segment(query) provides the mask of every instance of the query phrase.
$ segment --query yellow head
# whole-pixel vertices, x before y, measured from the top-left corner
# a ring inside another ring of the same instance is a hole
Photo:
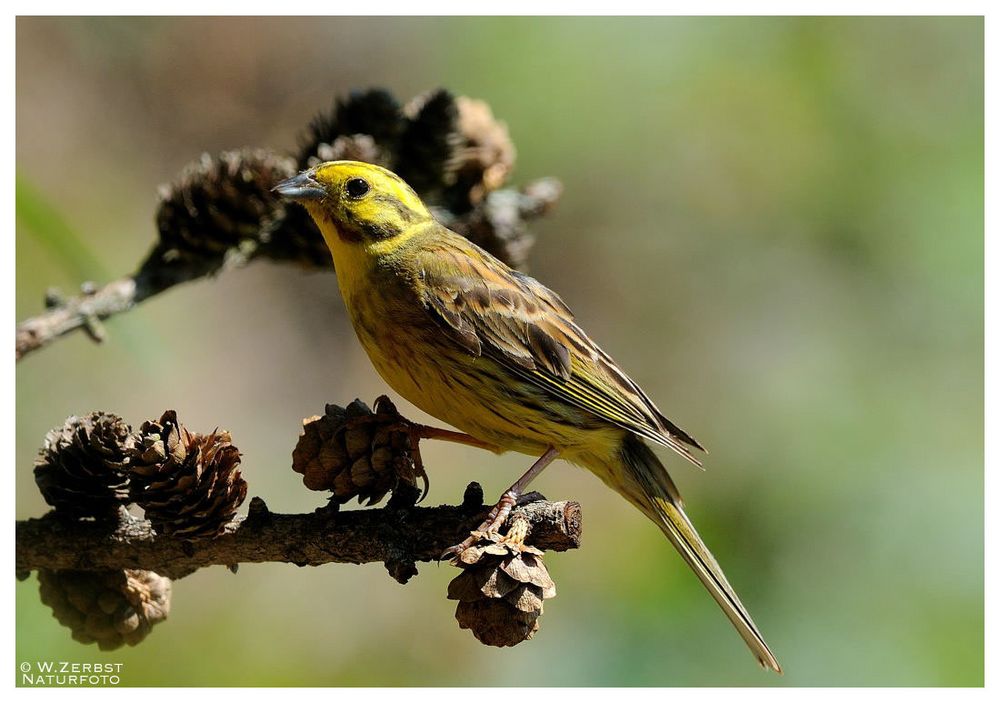
[[[431,221],[432,216],[415,192],[398,176],[386,169],[372,164],[352,161],[336,161],[324,163],[279,183],[273,190],[281,196],[300,203],[305,206],[321,231],[337,259],[337,249],[360,247],[371,253],[388,251],[396,246],[398,238],[416,225]]]

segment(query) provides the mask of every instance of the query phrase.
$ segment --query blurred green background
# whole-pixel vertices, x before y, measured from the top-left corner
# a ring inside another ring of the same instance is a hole
[[[38,600],[36,578],[17,584],[17,660],[123,661],[123,682],[137,685],[983,685],[983,21],[977,18],[19,19],[17,24],[17,164],[21,202],[17,231],[17,317],[39,313],[44,289],[130,273],[152,242],[156,190],[199,154],[247,145],[290,148],[312,115],[352,88],[385,85],[403,99],[439,85],[487,101],[508,125],[520,153],[514,183],[549,174],[564,180],[566,193],[556,213],[538,225],[530,272],[564,296],[586,329],[638,380],[665,411],[712,449],[705,474],[667,457],[693,516],[788,672],[782,679],[759,670],[726,620],[655,527],[583,470],[558,463],[537,482],[543,494],[584,503],[584,548],[548,558],[560,595],[547,606],[538,637],[509,651],[486,648],[458,628],[444,591],[454,569],[428,565],[404,588],[377,565],[300,569],[283,564],[204,570],[175,584],[172,615],[140,647],[105,653],[75,643]],[[73,413],[106,408],[138,423],[172,406],[195,431],[225,425],[241,449],[250,488],[278,511],[307,511],[324,501],[288,469],[300,421],[330,401],[370,400],[385,390],[348,328],[333,276],[256,263],[249,269],[176,289],[109,323],[110,342],[99,348],[79,333],[25,359],[17,368],[17,517],[43,514],[30,466],[46,430]],[[430,444],[424,451],[434,484],[428,503],[455,502],[470,479],[496,495],[526,467],[526,458]]]

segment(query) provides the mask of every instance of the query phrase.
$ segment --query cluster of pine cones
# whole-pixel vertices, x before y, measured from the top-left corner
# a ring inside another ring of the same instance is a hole
[[[175,411],[167,410],[158,420],[145,422],[135,431],[119,416],[101,411],[68,418],[63,425],[48,432],[35,464],[34,477],[43,497],[59,517],[71,522],[79,519],[118,521],[129,504],[139,505],[156,533],[194,543],[223,535],[247,496],[247,485],[239,469],[241,456],[229,433],[221,429],[205,434],[192,432],[179,422]],[[406,422],[386,396],[377,399],[374,411],[358,399],[345,408],[329,405],[324,416],[307,419],[293,458],[293,468],[303,474],[307,486],[315,490],[331,490],[333,502],[340,504],[354,497],[376,503],[392,490],[411,506],[419,495],[418,478],[426,480]],[[104,649],[140,642],[169,611],[170,580],[149,571],[119,570],[91,572],[42,570],[39,574],[43,602],[50,606],[59,622],[69,627],[78,642],[95,642]]]
[[[156,221],[160,240],[143,267],[194,259],[222,262],[231,256],[247,258],[261,256],[310,268],[332,268],[332,258],[319,232],[303,208],[286,205],[270,191],[277,182],[318,163],[331,160],[358,160],[385,166],[407,181],[432,209],[438,219],[515,268],[522,268],[533,241],[525,222],[545,214],[561,195],[561,186],[553,179],[540,179],[520,190],[501,190],[514,166],[515,150],[505,125],[495,119],[487,103],[436,90],[402,105],[387,91],[374,88],[337,101],[332,110],[313,119],[293,156],[263,149],[244,149],[201,158],[186,168],[177,182],[162,188]]]
[[[227,432],[193,433],[179,423],[175,412],[169,409],[156,421],[145,422],[136,432],[121,418],[111,413],[94,412],[82,417],[71,416],[62,426],[49,431],[35,464],[34,475],[43,497],[60,515],[69,518],[117,519],[120,510],[133,502],[141,507],[158,534],[179,536],[191,542],[220,535],[246,497],[247,485],[239,470],[240,454]]]
[[[307,418],[293,454],[293,470],[302,475],[305,486],[311,490],[331,492],[331,503],[338,505],[354,499],[372,506],[393,490],[396,505],[412,504],[419,492],[417,478],[426,479],[419,457],[419,441],[414,425],[400,415],[388,397],[381,396],[375,401],[374,410],[358,399],[347,406],[327,405],[324,415]],[[463,571],[449,585],[448,598],[459,601],[455,615],[461,627],[469,630],[484,644],[500,647],[511,646],[532,638],[538,628],[544,600],[555,596],[555,586],[542,560],[542,551],[523,544],[527,527],[522,515],[522,520],[512,519],[508,536],[482,534],[475,545],[461,553],[453,562]],[[477,483],[478,496],[474,502],[479,507],[482,503],[482,492]]]
[[[228,433],[218,431],[205,435],[191,432],[178,422],[175,411],[166,411],[158,421],[145,422],[136,432],[119,416],[98,411],[82,417],[73,416],[48,433],[35,464],[34,477],[44,499],[63,520],[118,520],[130,502],[139,505],[158,534],[177,536],[189,542],[220,536],[247,495],[247,485],[239,470],[240,456]],[[41,600],[51,608],[58,621],[70,629],[75,640],[108,649],[140,643],[169,612],[171,580],[152,571],[123,569],[99,571],[39,570]]]

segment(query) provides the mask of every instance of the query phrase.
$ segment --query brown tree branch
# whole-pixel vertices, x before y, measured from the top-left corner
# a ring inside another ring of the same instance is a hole
[[[16,330],[16,360],[47,345],[62,336],[81,328],[95,341],[102,342],[105,335],[101,321],[128,310],[147,299],[177,285],[247,263],[253,255],[208,257],[192,260],[165,260],[159,248],[155,248],[136,274],[118,279],[99,287],[89,284],[84,284],[80,295],[65,299],[47,296],[47,311],[18,323]]]
[[[328,563],[354,563],[383,562],[391,575],[404,584],[416,572],[415,561],[435,561],[447,547],[458,542],[482,522],[488,509],[481,505],[481,491],[468,490],[465,505],[453,506],[394,508],[391,503],[386,508],[343,511],[322,509],[314,513],[292,515],[271,513],[260,498],[252,499],[248,516],[236,519],[222,537],[192,544],[178,539],[154,534],[148,522],[129,517],[116,524],[65,520],[54,513],[16,523],[16,569],[19,574],[39,569],[61,570],[142,569],[178,579],[206,566],[221,565],[232,567],[242,563],[284,562],[302,566],[316,566]],[[581,535],[581,508],[577,502],[537,500],[518,507],[513,514],[523,515],[530,525],[529,542],[543,550],[563,551],[579,547]]]

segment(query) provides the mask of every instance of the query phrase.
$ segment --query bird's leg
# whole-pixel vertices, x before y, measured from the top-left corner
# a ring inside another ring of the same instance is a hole
[[[527,487],[558,455],[558,449],[550,447],[518,480],[505,491],[496,505],[491,509],[486,518],[472,534],[462,542],[447,549],[442,555],[442,559],[460,554],[474,544],[478,538],[478,533],[484,533],[488,534],[497,532],[507,519],[511,511]],[[523,543],[523,534],[520,539]]]
[[[423,425],[413,423],[413,431],[418,438],[423,439],[437,439],[462,444],[495,452],[499,452],[500,448],[498,446],[485,442],[465,433]]]
[[[498,454],[501,450],[497,446],[480,440],[465,433],[413,423],[407,420],[403,420],[397,424],[392,426],[391,429],[405,432],[409,434],[415,469],[417,475],[424,483],[423,489],[417,503],[422,502],[429,490],[429,478],[424,468],[419,447],[420,439],[438,439],[466,445],[491,451]],[[359,420],[370,420],[366,416]]]

